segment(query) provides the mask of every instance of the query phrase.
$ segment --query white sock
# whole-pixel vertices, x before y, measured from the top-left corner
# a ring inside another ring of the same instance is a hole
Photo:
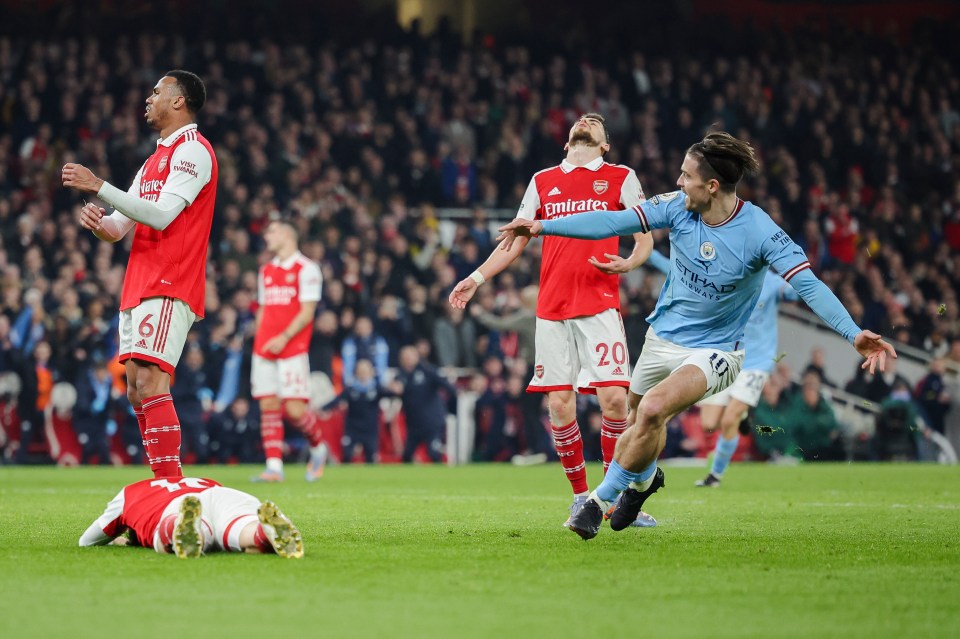
[[[280,458],[266,458],[266,467],[268,471],[279,473],[283,473],[283,460]]]
[[[610,508],[610,503],[604,500],[598,496],[596,490],[595,490],[589,494],[589,498],[597,503],[601,508],[604,513]]]
[[[639,492],[643,492],[649,488],[652,484],[655,476],[655,472],[650,478],[642,482],[631,482],[628,487],[636,490]]]
[[[317,445],[310,448],[311,454],[316,455],[320,455],[326,453],[327,446],[325,442],[322,442]]]

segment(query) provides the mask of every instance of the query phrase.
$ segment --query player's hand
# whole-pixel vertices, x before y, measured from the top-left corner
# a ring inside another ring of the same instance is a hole
[[[596,258],[592,256],[587,261],[597,269],[607,274],[620,274],[628,272],[633,269],[629,260],[614,254],[605,253],[604,256],[609,261],[605,262],[601,262]]]
[[[87,203],[82,208],[80,212],[79,221],[82,228],[95,232],[102,230],[102,225],[101,221],[106,212],[105,209],[98,207],[93,204]]]
[[[863,330],[855,337],[854,348],[867,359],[861,366],[862,369],[868,369],[872,375],[878,367],[881,372],[885,371],[885,363],[888,355],[894,358],[898,357],[894,348],[877,334],[867,330]]]
[[[67,163],[62,169],[62,182],[64,186],[78,191],[96,194],[102,186],[104,181],[93,174],[94,173],[81,164]]]
[[[289,341],[283,334],[280,334],[267,341],[264,345],[264,350],[269,353],[277,355],[281,353]]]
[[[512,247],[514,242],[517,237],[537,237],[542,231],[542,223],[536,220],[529,220],[521,218],[516,218],[511,222],[504,226],[499,228],[500,235],[495,240],[500,243],[499,250],[509,251]]]
[[[454,288],[449,295],[448,300],[451,306],[458,309],[464,309],[468,303],[476,293],[479,287],[476,281],[469,276],[459,282]]]

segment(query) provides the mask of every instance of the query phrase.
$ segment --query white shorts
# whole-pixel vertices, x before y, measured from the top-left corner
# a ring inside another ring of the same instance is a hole
[[[745,354],[744,350],[728,351],[706,348],[688,348],[659,338],[651,327],[647,331],[645,344],[638,360],[631,380],[630,391],[641,396],[682,366],[687,365],[697,366],[707,378],[707,390],[702,399],[720,392],[731,384],[740,372]]]
[[[630,369],[624,329],[619,312],[615,309],[608,309],[596,315],[558,321],[536,318],[536,349],[534,375],[527,388],[527,392],[547,392],[563,390],[576,390],[581,393],[595,394],[597,387],[618,386],[626,388],[630,382]]]
[[[122,363],[132,358],[149,362],[157,365],[165,372],[172,375],[180,359],[188,333],[197,318],[186,302],[175,298],[163,297],[155,297],[142,300],[138,306],[120,312],[119,323],[119,361]]]
[[[255,354],[252,358],[251,371],[251,394],[254,399],[260,399],[268,397],[277,397],[283,400],[298,399],[308,401],[310,397],[310,381],[309,358],[307,352],[284,359],[267,359]]]
[[[204,552],[240,550],[239,540],[241,531],[250,523],[258,522],[258,510],[261,502],[251,495],[231,488],[215,486],[199,493],[194,493],[201,501],[201,528],[204,539]],[[166,516],[178,514],[182,500],[189,495],[184,495],[173,500],[164,510],[160,518],[161,522]],[[163,552],[159,542],[159,530],[154,534],[154,548],[159,552]]]
[[[758,370],[742,370],[731,385],[722,391],[699,402],[702,405],[713,405],[726,406],[731,398],[739,401],[751,407],[757,406],[764,387],[770,376],[769,372]]]

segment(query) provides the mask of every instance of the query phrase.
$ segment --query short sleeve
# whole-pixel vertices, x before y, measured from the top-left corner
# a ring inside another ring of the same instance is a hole
[[[257,286],[258,294],[257,299],[258,305],[262,307],[265,303],[266,296],[265,293],[264,272],[264,269],[265,268],[261,267],[258,272]]]
[[[518,210],[517,217],[523,219],[534,220],[541,205],[535,178],[531,178]]]
[[[319,266],[315,263],[311,261],[303,264],[299,274],[299,302],[316,302],[321,299],[322,287],[322,277]]]
[[[121,523],[121,517],[124,505],[124,490],[121,490],[109,503],[101,516],[97,519],[96,523],[105,534],[111,537],[117,536],[123,532],[123,527]]]
[[[212,172],[212,159],[209,151],[200,141],[190,140],[180,144],[171,156],[169,175],[162,189],[161,193],[171,193],[183,198],[189,205],[193,203],[202,188],[210,181]]]
[[[621,192],[620,201],[624,208],[630,208],[640,204],[645,198],[641,184],[634,170],[630,168],[621,188]]]

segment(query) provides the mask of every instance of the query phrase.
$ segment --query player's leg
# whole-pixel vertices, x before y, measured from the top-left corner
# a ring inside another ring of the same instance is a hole
[[[758,404],[764,386],[769,376],[768,372],[753,369],[741,371],[731,386],[714,396],[725,396],[729,398],[719,424],[721,433],[717,441],[710,473],[704,480],[697,482],[697,486],[718,486],[723,475],[740,442],[740,424],[752,408]],[[712,397],[704,401],[711,401]]]
[[[274,552],[285,557],[303,557],[303,548],[301,534],[294,524],[271,502],[261,502],[255,497],[244,492],[225,487],[216,487],[205,491],[199,495],[212,527],[213,549],[235,552],[266,553]]]
[[[277,482],[284,480],[283,453],[284,431],[280,393],[280,379],[277,361],[264,358],[254,354],[251,361],[251,396],[259,401],[260,413],[260,430],[266,465],[265,470],[252,481]]]
[[[308,355],[304,353],[293,357],[278,360],[279,378],[281,382],[279,393],[286,418],[299,430],[304,434],[310,446],[310,458],[305,475],[306,481],[314,481],[322,477],[328,454],[328,449],[322,438],[322,430],[318,416],[309,409],[309,364]]]
[[[729,388],[721,392],[706,398],[698,402],[700,413],[701,428],[706,432],[712,432],[720,428],[730,400]],[[719,479],[712,474],[714,465],[725,469],[730,457],[727,453],[729,445],[725,444],[724,434],[720,432],[717,437],[716,445],[711,456],[711,469],[705,479],[695,481],[695,486],[714,486],[719,484]]]
[[[591,494],[583,509],[571,522],[570,528],[584,539],[590,539],[597,535],[606,512],[635,477],[621,466],[618,461],[626,444],[625,435],[635,431],[639,404],[644,394],[669,375],[674,368],[682,363],[682,357],[687,352],[678,353],[671,344],[659,338],[652,329],[648,329],[643,349],[634,368],[628,395],[627,428],[616,443],[614,457],[601,483]]]
[[[124,361],[127,391],[127,396],[133,410],[139,429],[144,449],[144,456],[148,464],[156,456],[153,452],[151,446],[153,437],[146,434],[147,424],[136,382],[137,378],[137,369],[129,357],[135,341],[133,337],[134,333],[132,314],[130,310],[120,311],[119,324],[119,339],[118,350],[120,361]]]
[[[578,392],[595,392],[601,408],[601,448],[605,473],[612,460],[617,441],[627,427],[627,390],[630,384],[629,357],[626,338],[621,316],[616,309],[608,309],[596,315],[569,320],[576,345],[580,368],[577,379]]]
[[[130,311],[131,326],[135,342],[128,353],[120,356],[122,361],[132,362],[137,398],[140,402],[145,422],[144,438],[150,442],[149,464],[156,477],[182,476],[180,459],[181,427],[170,393],[171,377],[180,358],[188,332],[196,317],[184,301],[171,298],[158,297],[146,299]]]
[[[213,547],[213,529],[209,521],[205,517],[207,512],[200,500],[201,493],[188,495],[175,499],[168,504],[161,515],[159,524],[154,534],[153,545],[156,553],[175,554],[178,558],[196,558]]]
[[[574,495],[569,511],[571,517],[581,508],[589,491],[581,435],[576,416],[576,403],[575,386],[580,368],[579,358],[571,324],[567,321],[551,321],[537,318],[535,341],[536,348],[534,374],[527,388],[528,392],[546,393],[551,434],[558,456]],[[570,522],[569,516],[564,525]]]

